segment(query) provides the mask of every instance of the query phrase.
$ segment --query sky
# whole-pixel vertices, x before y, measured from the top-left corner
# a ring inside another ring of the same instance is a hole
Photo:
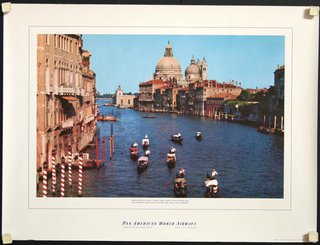
[[[131,92],[134,93],[139,91],[139,83],[151,80],[156,66],[158,62],[164,55],[165,47],[169,40],[173,51],[173,55],[180,63],[183,76],[184,77],[185,70],[190,63],[193,54],[196,59],[202,60],[205,56],[207,63],[207,79],[216,80],[219,82],[227,82],[230,80],[241,82],[243,88],[269,88],[274,82],[274,73],[278,65],[284,65],[284,44],[285,40],[284,36],[259,36],[187,35],[83,35],[83,48],[87,50],[92,54],[91,59],[91,68],[96,74],[97,89],[101,94],[108,93],[114,93],[120,84],[125,93]]]

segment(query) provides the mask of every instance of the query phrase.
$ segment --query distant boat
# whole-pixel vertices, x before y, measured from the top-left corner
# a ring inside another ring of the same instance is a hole
[[[156,118],[156,116],[150,116],[152,115],[146,116],[148,115],[142,117],[145,118]]]
[[[103,104],[103,106],[113,106],[113,104],[111,103],[107,103]]]
[[[108,115],[106,116],[100,115],[96,117],[98,121],[110,121],[115,122],[120,120],[117,118],[118,117]]]

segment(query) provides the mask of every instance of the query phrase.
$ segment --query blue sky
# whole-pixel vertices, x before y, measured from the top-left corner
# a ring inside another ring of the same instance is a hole
[[[166,46],[169,40],[172,47],[174,56],[180,63],[183,75],[186,68],[190,63],[192,55],[197,59],[202,60],[205,56],[207,63],[207,78],[216,80],[220,82],[227,82],[231,79],[242,83],[242,88],[268,87],[273,84],[273,73],[278,65],[284,65],[284,36],[233,36],[211,35],[96,35],[83,35],[83,46],[92,54],[91,59],[91,68],[96,74],[97,88],[100,93],[113,93],[119,84],[124,90],[124,92],[139,92],[139,83],[150,80],[155,70],[155,66],[163,56]]]

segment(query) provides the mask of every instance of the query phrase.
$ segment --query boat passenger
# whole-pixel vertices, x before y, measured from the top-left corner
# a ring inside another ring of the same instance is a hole
[[[170,151],[169,149],[169,153],[173,154],[174,152],[175,154],[176,150],[174,147],[171,147]]]
[[[212,178],[216,178],[214,177],[218,176],[218,172],[214,169],[213,168],[211,174]]]
[[[150,150],[146,150],[145,152],[145,156],[148,157],[150,155],[151,151]]]
[[[185,175],[185,171],[182,167],[179,172],[179,175],[182,179]]]

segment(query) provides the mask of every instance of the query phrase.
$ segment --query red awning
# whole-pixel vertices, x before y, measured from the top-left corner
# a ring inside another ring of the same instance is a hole
[[[70,101],[77,101],[78,99],[76,97],[72,96],[62,96],[63,99]]]

